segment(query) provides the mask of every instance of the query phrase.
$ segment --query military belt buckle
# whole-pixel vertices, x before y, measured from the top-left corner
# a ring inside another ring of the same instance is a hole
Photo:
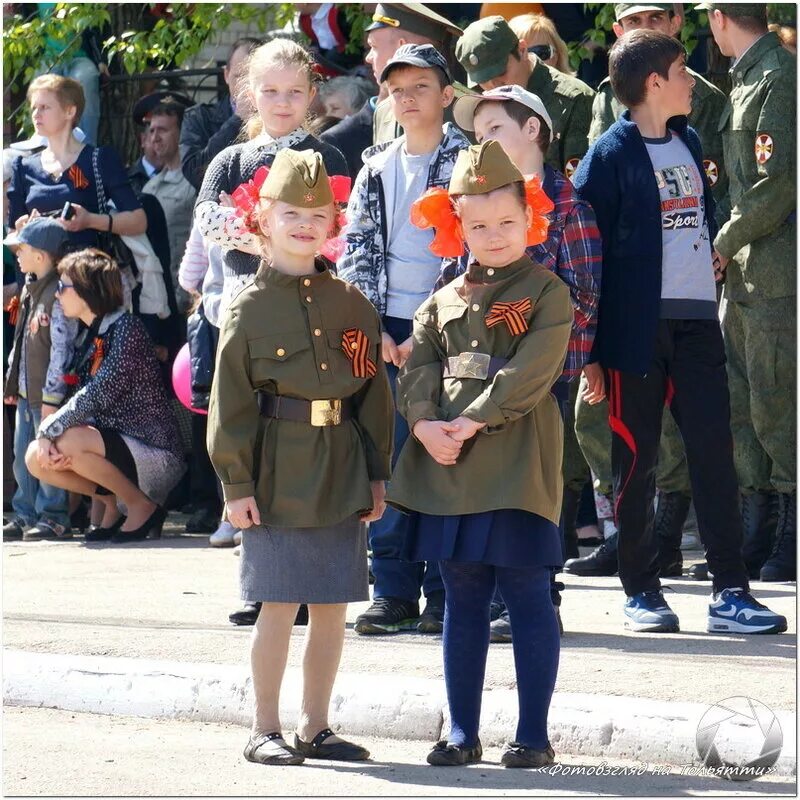
[[[342,404],[341,400],[313,400],[311,403],[311,412],[310,425],[317,427],[321,427],[337,425],[341,424],[342,414]]]
[[[488,376],[491,357],[487,354],[472,352],[464,352],[458,356],[448,358],[448,369],[450,376],[460,379],[472,378],[481,380],[485,380]]]

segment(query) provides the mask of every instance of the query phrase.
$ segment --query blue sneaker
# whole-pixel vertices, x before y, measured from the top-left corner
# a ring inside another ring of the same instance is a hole
[[[709,605],[707,631],[712,632],[748,634],[771,633],[781,633],[787,631],[787,618],[777,614],[758,601],[747,591],[741,588],[727,588],[712,596],[712,601]]]
[[[627,598],[624,609],[625,617],[624,627],[628,630],[639,632],[679,632],[679,619],[666,602],[661,590],[654,590],[640,593]]]

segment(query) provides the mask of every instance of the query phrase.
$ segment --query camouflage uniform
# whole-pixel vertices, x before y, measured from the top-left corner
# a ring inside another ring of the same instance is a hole
[[[715,248],[731,260],[727,268],[723,329],[726,341],[736,467],[743,491],[793,494],[796,489],[796,340],[796,231],[795,158],[796,58],[781,47],[777,34],[767,33],[747,50],[731,69],[733,88],[720,125],[730,178],[731,216],[716,237]]]
[[[689,70],[695,81],[689,125],[695,129],[702,143],[706,172],[717,203],[717,222],[721,226],[729,217],[728,178],[725,170],[719,124],[727,100],[722,92],[700,75]],[[596,487],[605,494],[611,491],[611,436],[608,427],[608,409],[605,401],[593,407],[579,400],[576,406],[576,431],[580,445],[597,479]],[[691,494],[691,489],[683,442],[669,408],[664,410],[656,480],[660,492]],[[589,140],[591,145],[614,123],[625,108],[614,96],[609,79],[607,77],[599,86],[593,104]]]

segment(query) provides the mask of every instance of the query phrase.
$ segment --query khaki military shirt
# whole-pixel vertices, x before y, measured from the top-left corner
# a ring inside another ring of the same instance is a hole
[[[504,268],[490,269],[473,263],[467,272],[434,294],[415,314],[412,352],[399,376],[397,386],[398,409],[412,429],[418,420],[451,420],[461,415],[488,425],[464,444],[455,466],[438,465],[414,436],[409,437],[398,459],[387,500],[400,509],[440,515],[468,514],[500,509],[524,509],[558,523],[561,505],[563,429],[558,405],[550,390],[563,368],[573,317],[568,287],[553,273],[524,257]],[[493,377],[443,377],[443,359],[476,352],[482,356],[467,356],[466,368],[488,355],[508,360]],[[515,321],[488,324],[502,310],[498,303],[515,304],[528,329],[514,333]]]
[[[319,266],[316,275],[290,276],[262,264],[253,284],[241,291],[231,304],[222,325],[208,419],[208,446],[211,460],[222,483],[226,501],[255,496],[263,524],[297,527],[313,527],[333,524],[372,507],[370,481],[389,479],[393,436],[393,402],[380,347],[381,328],[379,315],[359,290]],[[355,418],[335,426],[316,427],[304,422],[260,417],[256,390],[307,400],[354,398]],[[346,355],[342,334],[356,328],[367,336],[357,364]],[[357,377],[355,371],[362,372],[368,360],[374,367],[374,377]]]
[[[687,122],[697,133],[702,145],[705,171],[717,205],[716,223],[721,226],[729,218],[728,177],[724,163],[720,121],[727,102],[726,96],[715,86],[695,71],[687,70],[695,80],[692,96],[692,110]],[[610,79],[606,78],[601,83],[594,99],[589,139],[590,146],[617,120],[625,108],[616,98],[611,87]]]
[[[733,259],[727,268],[725,294],[731,300],[763,299],[795,296],[796,287],[796,58],[784,49],[775,33],[768,33],[756,42],[732,68],[732,91],[720,123],[730,184],[731,219],[719,230],[714,245],[722,255]]]
[[[545,162],[570,178],[588,149],[588,137],[594,92],[588,85],[576,78],[561,72],[545,64],[533,55],[535,65],[525,88],[540,97],[552,120],[554,138],[545,155]]]

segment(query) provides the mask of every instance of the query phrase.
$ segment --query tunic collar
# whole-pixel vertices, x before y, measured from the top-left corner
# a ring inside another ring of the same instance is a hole
[[[523,269],[532,266],[532,262],[527,255],[523,255],[522,257],[508,265],[501,268],[497,268],[485,267],[476,262],[472,262],[468,267],[466,277],[469,282],[491,284],[498,283],[515,275]]]
[[[315,262],[316,273],[306,275],[290,275],[275,269],[265,262],[261,263],[256,280],[259,285],[265,288],[268,286],[285,287],[318,287],[331,280],[332,274],[323,259],[317,258]]]
[[[767,32],[758,39],[734,62],[729,71],[732,76],[741,78],[748,69],[759,61],[767,51],[777,46],[781,46],[776,33],[772,32]]]

